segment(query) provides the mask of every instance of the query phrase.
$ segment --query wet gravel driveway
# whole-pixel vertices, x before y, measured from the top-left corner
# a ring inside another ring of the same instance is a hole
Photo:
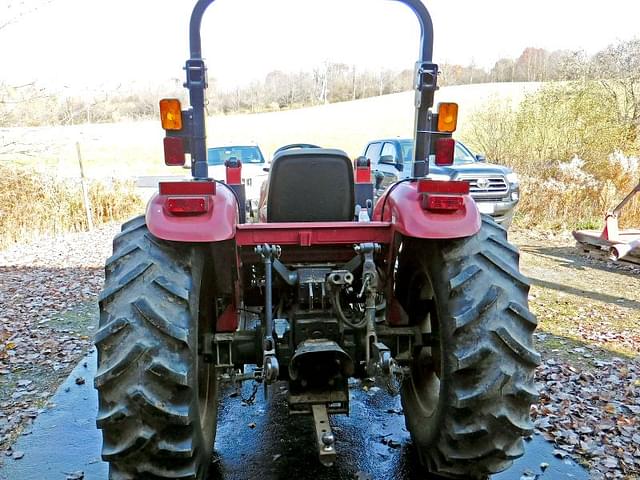
[[[338,461],[334,467],[326,468],[317,463],[311,417],[290,417],[287,412],[285,385],[273,385],[271,398],[266,403],[260,391],[255,404],[242,407],[241,397],[231,397],[232,390],[226,390],[220,407],[217,439],[209,480],[263,480],[280,479],[303,480],[328,479],[415,480],[437,478],[424,475],[416,465],[408,433],[404,429],[399,400],[375,388],[366,390],[359,383],[352,385],[351,415],[333,417],[332,422],[337,438]],[[107,465],[100,460],[100,432],[94,427],[98,396],[92,386],[92,378],[95,372],[95,352],[81,361],[52,399],[52,407],[38,417],[28,435],[22,436],[12,448],[25,454],[18,460],[8,458],[0,469],[0,480],[32,479],[47,480],[83,479],[99,480],[107,478]],[[569,459],[561,460],[553,456],[553,446],[536,435],[527,444],[527,453],[509,471],[493,476],[492,480],[588,479],[587,473]],[[251,386],[245,385],[243,395],[248,396]],[[86,382],[78,385],[75,380],[81,376]],[[540,464],[548,464],[544,472]]]

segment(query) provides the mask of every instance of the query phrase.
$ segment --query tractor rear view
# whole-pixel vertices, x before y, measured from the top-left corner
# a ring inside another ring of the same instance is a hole
[[[444,103],[432,111],[438,68],[432,61],[432,22],[420,0],[398,0],[415,11],[422,29],[420,56],[415,69],[416,105],[413,176],[393,185],[375,202],[369,160],[361,157],[353,161],[342,151],[300,144],[280,149],[273,158],[259,223],[247,223],[240,160],[231,157],[226,164],[226,183],[207,178],[205,112],[206,69],[201,55],[200,26],[204,12],[214,0],[199,0],[193,11],[190,30],[191,56],[185,65],[191,106],[184,111],[177,100],[161,100],[166,164],[181,165],[190,153],[193,178],[189,181],[161,183],[144,216],[126,222],[114,240],[114,255],[107,260],[105,286],[100,298],[100,327],[95,339],[99,355],[95,385],[99,392],[98,426],[103,432],[102,458],[109,462],[111,479],[205,479],[215,440],[218,394],[223,385],[259,381],[267,393],[276,381],[288,382],[289,413],[313,417],[319,460],[327,466],[339,461],[329,416],[349,413],[348,378],[376,378],[393,395],[401,395],[406,424],[423,468],[451,478],[477,479],[508,468],[523,452],[523,437],[531,433],[529,409],[537,397],[533,375],[539,360],[531,339],[537,322],[527,307],[528,281],[519,271],[517,249],[508,243],[505,230],[487,217],[481,217],[465,183],[426,180],[431,156],[439,166],[453,163],[457,105]]]

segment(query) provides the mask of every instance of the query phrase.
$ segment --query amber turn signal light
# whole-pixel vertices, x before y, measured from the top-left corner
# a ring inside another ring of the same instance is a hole
[[[162,99],[160,102],[160,111],[162,126],[165,130],[177,131],[182,130],[183,126],[182,121],[182,111],[180,101],[177,99]]]
[[[444,132],[451,133],[455,131],[457,127],[458,111],[458,105],[455,103],[440,103],[438,107],[438,121],[437,130],[440,132]]]

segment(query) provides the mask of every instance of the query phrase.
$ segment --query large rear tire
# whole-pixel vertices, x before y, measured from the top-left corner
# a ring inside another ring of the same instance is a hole
[[[198,352],[204,332],[213,332],[213,283],[204,251],[198,247],[161,241],[150,234],[142,216],[123,224],[122,232],[114,238],[114,255],[107,260],[105,285],[100,297],[100,326],[95,338],[98,354],[98,371],[94,382],[99,394],[98,426],[103,432],[102,458],[110,464],[109,479],[204,479],[212,452],[216,427],[217,405],[217,382],[213,365],[204,363]]]
[[[519,254],[507,241],[506,231],[489,217],[483,217],[481,232],[469,238],[441,241],[430,241],[407,238],[403,243],[398,266],[396,293],[408,314],[411,322],[422,326],[425,339],[431,339],[431,346],[415,351],[411,377],[404,382],[401,394],[406,423],[421,462],[429,471],[453,478],[477,479],[506,469],[524,453],[522,437],[531,434],[530,407],[537,397],[533,374],[541,358],[533,346],[533,334],[537,321],[528,309],[528,281],[518,270]]]

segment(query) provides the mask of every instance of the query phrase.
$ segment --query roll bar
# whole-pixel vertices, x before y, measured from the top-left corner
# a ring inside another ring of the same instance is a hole
[[[414,160],[413,176],[423,177],[428,171],[428,156],[432,150],[431,123],[431,114],[430,109],[433,105],[434,94],[437,87],[437,65],[432,63],[433,45],[433,24],[430,14],[421,0],[392,0],[409,6],[418,18],[421,28],[421,43],[418,61],[416,65],[414,87],[416,91],[415,107]],[[192,173],[195,178],[208,178],[208,170],[206,150],[205,90],[207,86],[206,67],[202,58],[201,33],[202,18],[206,10],[216,0],[198,0],[192,12],[190,23],[190,57],[185,66],[187,79],[185,86],[189,91],[191,107],[187,116],[190,125],[189,148],[192,158]]]

